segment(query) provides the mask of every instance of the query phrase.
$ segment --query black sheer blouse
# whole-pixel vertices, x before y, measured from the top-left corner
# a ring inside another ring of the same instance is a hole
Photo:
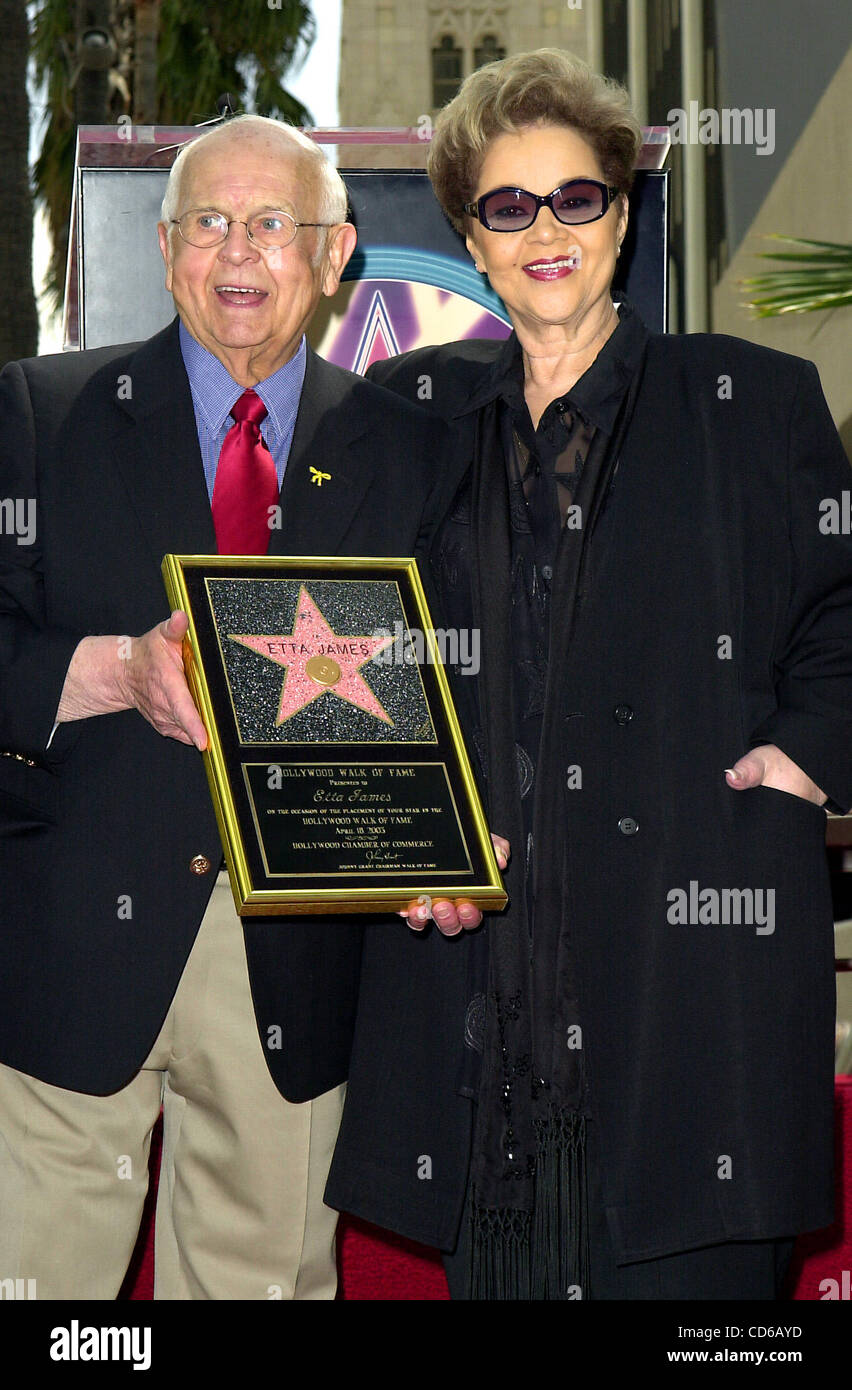
[[[629,304],[620,305],[619,322],[595,360],[570,391],[549,403],[535,429],[525,400],[521,346],[514,334],[499,357],[485,393],[478,394],[477,406],[498,398],[504,457],[509,477],[512,535],[512,621],[514,733],[525,826],[528,898],[531,920],[534,906],[532,807],[546,682],[551,614],[551,583],[558,546],[582,544],[583,516],[572,499],[590,457],[600,459],[643,353],[643,333]],[[603,436],[592,454],[598,432]]]

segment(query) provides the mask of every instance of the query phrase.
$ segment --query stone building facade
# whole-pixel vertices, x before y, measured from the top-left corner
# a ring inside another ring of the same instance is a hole
[[[562,0],[476,0],[472,3],[458,3],[454,0],[343,0],[339,97],[339,122],[342,127],[405,127],[425,129],[437,110],[453,95],[463,77],[490,59],[544,46],[562,47],[587,58],[587,11],[579,0],[572,4]],[[426,158],[424,144],[409,146],[339,147],[339,161],[342,167],[420,167]]]

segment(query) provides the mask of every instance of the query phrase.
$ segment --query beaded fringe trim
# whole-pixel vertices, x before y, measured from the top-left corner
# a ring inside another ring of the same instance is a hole
[[[532,1212],[514,1208],[484,1208],[474,1202],[471,1215],[472,1235],[471,1300],[576,1300],[586,1296],[589,1268],[584,1116],[551,1108],[547,1117],[536,1121],[537,1149]]]

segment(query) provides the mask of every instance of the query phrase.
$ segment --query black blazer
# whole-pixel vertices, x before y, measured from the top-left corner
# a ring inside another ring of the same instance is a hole
[[[731,791],[723,774],[751,745],[777,743],[845,812],[852,804],[852,535],[824,524],[833,498],[842,519],[852,477],[812,364],[726,336],[650,336],[641,388],[608,496],[590,541],[588,589],[573,632],[565,694],[565,767],[582,769],[564,798],[565,880],[576,955],[581,1017],[608,1222],[618,1260],[638,1260],[726,1240],[783,1237],[832,1222],[834,973],[831,901],[824,849],[825,815],[818,806],[773,788]],[[500,923],[492,916],[483,931],[449,939],[371,926],[365,936],[358,1018],[343,1123],[325,1198],[330,1203],[426,1243],[453,1247],[465,1190],[471,1114],[465,1060],[472,957]],[[475,396],[485,389],[500,343],[464,342],[415,352],[372,367],[370,375],[413,401],[429,378],[431,407],[454,426],[454,471],[468,467],[477,445]],[[741,922],[679,924],[669,919],[670,892],[704,889],[774,892],[774,931]],[[459,705],[467,735],[474,734],[478,711]],[[452,568],[453,555],[437,548],[433,560]]]
[[[216,553],[216,544],[191,399],[175,323],[144,344],[11,363],[0,377],[0,498],[38,499],[36,537],[28,546],[6,531],[0,537],[0,750],[16,756],[0,756],[0,1061],[66,1088],[105,1095],[127,1083],[143,1062],[162,1024],[207,904],[222,850],[201,759],[195,750],[158,735],[135,710],[63,724],[47,749],[67,666],[79,639],[91,633],[141,634],[168,615],[159,565],[164,553]],[[280,498],[284,527],[271,533],[270,553],[405,555],[429,533],[445,452],[443,426],[396,396],[309,353],[303,392]],[[284,1046],[265,1051],[275,1083],[288,1099],[299,1102],[328,1089],[346,1077],[364,919],[248,919],[243,926],[260,1035],[279,1024]],[[202,877],[189,870],[195,855],[208,857],[214,868]],[[309,463],[332,475],[320,488],[310,482]],[[119,916],[119,898],[130,897],[130,919]]]

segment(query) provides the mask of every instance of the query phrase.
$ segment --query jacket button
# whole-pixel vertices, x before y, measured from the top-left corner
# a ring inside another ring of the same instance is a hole
[[[614,716],[616,721],[621,725],[625,725],[631,721],[634,715],[632,707],[627,704],[618,704],[614,710]]]
[[[190,862],[190,870],[193,874],[202,875],[208,872],[211,867],[211,861],[206,857],[202,855],[196,855]]]
[[[625,816],[620,819],[618,823],[618,827],[622,834],[629,836],[635,835],[638,831],[639,827],[638,821],[633,817],[629,816]]]

